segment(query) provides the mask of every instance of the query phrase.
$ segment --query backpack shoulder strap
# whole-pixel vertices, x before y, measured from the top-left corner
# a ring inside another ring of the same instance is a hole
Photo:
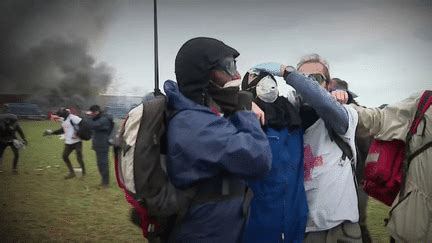
[[[425,112],[427,111],[430,106],[432,102],[432,90],[426,90],[423,94],[419,101],[415,115],[412,123],[407,135],[406,143],[408,144],[408,143],[411,139],[411,137],[415,134],[419,124],[423,120]]]
[[[407,134],[405,142],[405,158],[403,162],[402,178],[401,183],[401,188],[399,194],[404,195],[405,194],[406,178],[409,167],[412,159],[424,150],[418,151],[415,152],[415,156],[411,151],[409,145],[412,137],[416,132],[417,128],[419,124],[423,119],[424,115],[426,111],[430,106],[432,102],[432,90],[426,90],[421,97],[418,104],[415,115],[410,128]],[[429,147],[426,145],[425,149]]]
[[[407,159],[408,159],[408,170],[409,168],[409,163],[417,156],[423,152],[427,149],[431,147],[432,147],[432,141],[429,142],[425,144],[420,148],[416,150],[416,151],[411,154],[410,155]]]
[[[349,144],[340,137],[333,129],[329,130],[330,136],[341,150],[342,150],[343,156],[342,154],[342,159],[345,159],[347,156],[350,161],[351,166],[354,179],[356,187],[358,186],[358,184],[356,176],[356,170],[354,162],[354,155],[352,150]],[[354,152],[357,152],[357,148],[356,146],[356,151]]]
[[[72,119],[69,119],[69,120],[71,124],[74,129],[75,130],[79,130],[76,128],[76,124],[73,123]]]
[[[342,150],[343,154],[343,158],[344,160],[347,156],[350,160],[353,160],[354,156],[353,157],[353,152],[351,148],[348,143],[343,140],[334,130],[330,129],[329,131],[331,139],[335,140],[334,141],[341,150]]]
[[[421,97],[418,104],[414,118],[412,122],[409,130],[407,134],[405,142],[406,146],[406,157],[410,157],[411,155],[411,151],[409,147],[409,142],[410,142],[413,135],[417,133],[417,129],[421,121],[424,120],[424,115],[430,106],[432,102],[432,90],[426,90]],[[408,164],[406,169],[408,169]]]

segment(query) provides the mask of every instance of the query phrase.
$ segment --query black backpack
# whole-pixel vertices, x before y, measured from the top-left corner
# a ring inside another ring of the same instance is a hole
[[[77,136],[82,140],[90,140],[92,137],[92,131],[89,124],[86,119],[82,118],[82,119],[78,124],[74,124],[71,119],[70,121],[75,130]]]

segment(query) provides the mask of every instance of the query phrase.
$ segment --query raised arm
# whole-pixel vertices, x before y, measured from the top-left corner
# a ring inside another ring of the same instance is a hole
[[[386,106],[384,109],[374,108],[369,108],[353,105],[352,106],[357,112],[359,116],[358,126],[357,127],[359,134],[364,135],[371,135],[378,139],[385,140],[392,140],[394,139],[405,140],[408,131],[416,111],[418,103],[422,94],[417,93],[397,103]]]
[[[333,129],[337,134],[345,134],[348,128],[349,122],[348,113],[343,105],[342,105],[333,98],[328,91],[323,88],[313,79],[305,76],[294,70],[284,77],[285,81],[295,89],[310,106],[314,108],[317,113],[324,121],[328,127]],[[278,63],[264,63],[253,67],[258,70],[262,70],[270,73],[276,76],[283,76],[285,66]]]

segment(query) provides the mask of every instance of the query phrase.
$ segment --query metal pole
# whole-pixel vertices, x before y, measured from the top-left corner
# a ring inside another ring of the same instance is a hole
[[[154,7],[154,53],[155,77],[155,90],[154,88],[155,95],[157,94],[161,94],[161,92],[159,88],[159,75],[158,56],[158,37],[157,18],[157,0],[155,0],[153,1]]]

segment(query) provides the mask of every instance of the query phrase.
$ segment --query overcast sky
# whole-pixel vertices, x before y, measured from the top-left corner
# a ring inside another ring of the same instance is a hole
[[[280,1],[234,0],[230,1],[198,0],[179,1],[158,0],[160,80],[175,79],[174,68],[175,55],[182,44],[190,38],[201,36],[213,37],[221,40],[239,51],[238,66],[241,75],[254,65],[262,62],[274,61],[295,66],[301,56],[312,53],[318,53],[328,60],[332,77],[338,77],[349,82],[350,89],[359,95],[358,101],[363,105],[372,106],[399,101],[414,92],[432,88],[432,0],[393,1],[387,0]],[[115,86],[124,91],[133,91],[138,94],[152,90],[154,78],[153,47],[153,8],[152,1],[126,0],[119,5],[98,41],[91,44],[91,51],[99,61],[104,61],[115,68]],[[282,92],[286,92],[288,88],[281,86]]]

